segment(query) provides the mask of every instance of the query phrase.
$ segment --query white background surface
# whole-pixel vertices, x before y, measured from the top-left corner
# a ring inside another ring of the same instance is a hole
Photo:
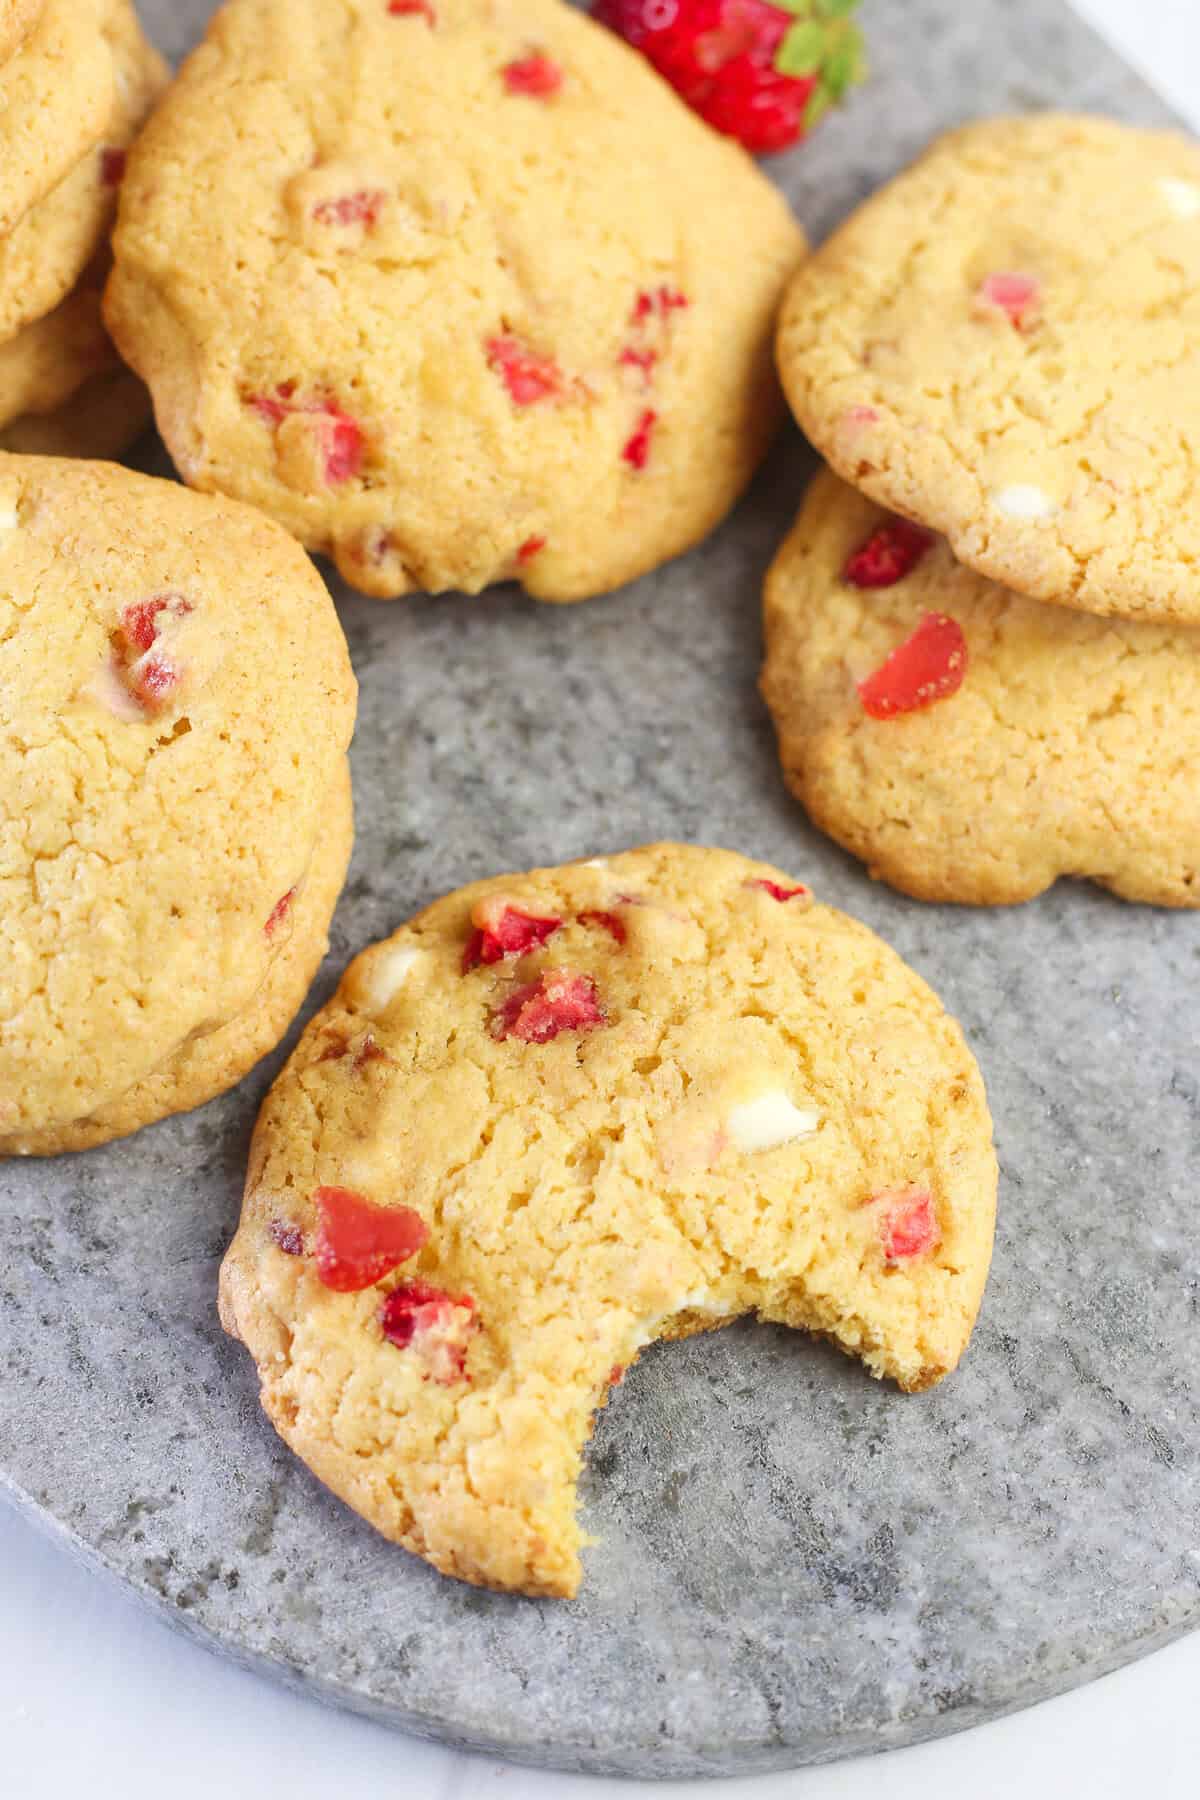
[[[212,1796],[323,1800],[345,1788],[350,1800],[508,1800],[615,1800],[649,1793],[761,1800],[800,1795],[809,1800],[903,1800],[966,1796],[971,1800],[1128,1799],[1143,1792],[1166,1798],[1200,1793],[1200,1634],[1098,1683],[1005,1721],[928,1746],[824,1769],[731,1782],[654,1785],[542,1775],[424,1745],[301,1700],[219,1661],[145,1613],[114,1585],[83,1570],[0,1500],[0,1794],[7,1800],[100,1800],[200,1800]],[[1200,9],[1195,0],[1075,0],[1076,5],[1200,128]]]

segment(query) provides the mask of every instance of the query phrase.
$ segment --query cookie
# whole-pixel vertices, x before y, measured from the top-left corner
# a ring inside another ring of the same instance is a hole
[[[199,1107],[232,1087],[279,1044],[302,1005],[328,947],[328,929],[344,882],[353,840],[353,810],[348,766],[343,766],[327,799],[318,843],[284,925],[284,936],[261,987],[244,1011],[218,1030],[188,1042],[148,1077],[89,1117],[44,1132],[0,1139],[0,1155],[50,1155],[85,1150],[131,1134],[150,1123]]]
[[[21,47],[0,69],[0,116],[3,120],[3,158],[0,162],[0,239],[12,231],[22,217],[61,182],[90,147],[100,140],[114,103],[114,55],[105,32],[126,28],[130,12],[128,0],[46,0],[40,16]]]
[[[150,385],[161,432],[186,481],[251,501],[336,563],[349,583],[380,598],[518,579],[539,599],[573,601],[619,585],[701,540],[730,508],[760,458],[780,416],[771,344],[778,299],[805,246],[785,202],[739,149],[708,131],[625,44],[557,0],[501,8],[486,0],[439,0],[436,8],[341,0],[229,0],[184,68],[132,156],[122,195],[107,318],[122,355]]]
[[[10,58],[24,42],[43,9],[44,0],[0,0],[0,63]]]
[[[1174,907],[1200,907],[1200,630],[1097,617],[1043,605],[996,585],[956,561],[944,540],[902,527],[827,471],[813,482],[796,525],[773,564],[766,586],[763,692],[775,720],[785,778],[816,824],[870,866],[871,874],[920,899],[990,905],[1030,900],[1063,876],[1087,877],[1129,900]]]
[[[49,312],[70,292],[107,238],[116,210],[116,198],[128,148],[170,75],[166,64],[145,40],[131,13],[115,43],[116,90],[113,108],[101,144],[89,148],[75,167],[0,243],[0,342]]]
[[[0,452],[28,455],[114,460],[123,456],[147,430],[153,417],[148,391],[132,373],[121,367],[91,377],[62,407],[50,413],[22,415],[0,429]]]
[[[51,314],[24,328],[15,338],[0,344],[0,428],[26,413],[42,414],[54,412],[68,402],[89,378],[118,368],[118,359],[102,323],[100,287],[84,286],[77,290]]]
[[[0,867],[0,1137],[15,1139],[85,1120],[150,1077],[185,1046],[244,1014],[288,940],[287,921],[297,886],[309,868],[353,726],[355,688],[340,628],[324,584],[286,533],[248,510],[105,464],[8,457],[0,467]]]
[[[1146,619],[1200,622],[1200,241],[1200,146],[1176,134],[1138,130],[1099,118],[1039,115],[971,125],[948,136],[855,214],[799,272],[784,304],[777,354],[785,388],[799,423],[836,471],[882,504],[946,535],[957,558],[1011,589],[1055,605]]]
[[[594,1412],[649,1342],[718,1327],[745,1313],[823,1335],[907,1389],[928,1387],[956,1365],[972,1329],[990,1261],[997,1173],[983,1083],[960,1031],[925,984],[867,928],[821,905],[782,872],[728,852],[662,844],[590,863],[482,882],[439,902],[352,964],[334,1000],[314,1019],[264,1107],[253,1142],[242,1223],[221,1272],[222,1319],[257,1362],[264,1408],[279,1432],[325,1483],[388,1537],[466,1581],[533,1594],[572,1595],[580,1578],[574,1490]]]

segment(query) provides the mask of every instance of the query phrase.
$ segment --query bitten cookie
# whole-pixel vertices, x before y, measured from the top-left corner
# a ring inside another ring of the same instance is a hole
[[[45,0],[40,17],[14,55],[0,66],[0,118],[3,122],[3,156],[0,160],[0,238],[8,234],[29,209],[51,192],[102,134],[114,103],[114,62],[109,35],[127,28],[131,13],[129,0]]]
[[[0,1155],[51,1155],[92,1148],[177,1113],[192,1110],[228,1090],[279,1044],[303,1003],[328,947],[328,928],[343,886],[353,842],[353,809],[348,765],[342,766],[328,795],[319,836],[309,867],[297,887],[294,901],[276,927],[278,947],[261,987],[241,1014],[211,1033],[191,1039],[149,1076],[89,1117],[44,1131],[0,1138]]]
[[[765,616],[767,652],[762,687],[776,723],[785,778],[816,823],[869,865],[872,874],[921,899],[996,905],[1032,899],[1061,876],[1087,876],[1128,899],[1184,908],[1200,904],[1200,630],[1099,618],[1041,605],[1000,587],[955,561],[945,541],[901,524],[826,471],[817,478],[767,580]]]
[[[334,1001],[313,1021],[265,1105],[253,1143],[242,1223],[221,1272],[222,1321],[255,1357],[265,1410],[285,1440],[331,1488],[387,1536],[467,1582],[537,1594],[572,1595],[580,1578],[574,1490],[594,1412],[648,1342],[717,1327],[747,1313],[824,1335],[909,1390],[932,1385],[957,1364],[977,1314],[992,1245],[997,1170],[982,1079],[960,1032],[928,987],[866,928],[823,906],[777,870],[727,852],[663,844],[590,863],[483,882],[439,902],[351,966]]]
[[[288,913],[327,819],[353,725],[355,688],[340,628],[324,585],[301,552],[276,526],[249,511],[106,465],[7,457],[0,461],[0,1032],[0,1140],[61,1131],[121,1099],[187,1046],[237,1019],[260,992],[288,939]]]
[[[781,414],[771,346],[778,298],[805,245],[785,202],[740,150],[707,129],[624,43],[559,1],[438,0],[437,6],[370,0],[229,0],[184,68],[132,156],[122,197],[106,316],[122,354],[151,386],[161,433],[186,481],[255,502],[315,551],[329,551],[348,582],[380,598],[517,579],[539,599],[573,601],[616,586],[697,543],[729,510],[761,456]]]
[[[1097,118],[1040,115],[975,124],[951,134],[858,211],[800,271],[788,293],[779,334],[779,366],[797,420],[835,470],[882,504],[945,534],[959,559],[1014,590],[1057,605],[1148,619],[1200,621],[1200,179],[1200,146],[1179,135],[1142,131]]]

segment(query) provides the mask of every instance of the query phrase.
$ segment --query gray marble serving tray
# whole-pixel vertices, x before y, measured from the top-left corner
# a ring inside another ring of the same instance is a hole
[[[420,1734],[556,1766],[647,1775],[750,1772],[885,1748],[970,1725],[1086,1680],[1200,1623],[1200,1206],[1200,1065],[1195,1019],[1200,919],[1133,908],[1073,885],[1026,909],[981,914],[923,907],[885,891],[810,829],[783,789],[756,686],[760,578],[798,500],[808,461],[797,438],[784,442],[738,515],[701,551],[613,598],[569,609],[542,608],[509,592],[380,606],[337,592],[363,690],[355,760],[359,845],[314,1005],[350,955],[438,894],[474,877],[675,836],[728,845],[781,864],[878,929],[927,976],[963,1021],[991,1088],[1003,1174],[1000,1236],[981,1325],[961,1373],[927,1397],[902,1398],[831,1351],[780,1331],[747,1326],[649,1354],[600,1420],[582,1491],[583,1521],[597,1537],[577,1603],[538,1603],[470,1591],[383,1544],[283,1450],[259,1412],[249,1360],[220,1334],[215,1311],[216,1266],[236,1218],[249,1129],[279,1056],[224,1101],[91,1156],[0,1168],[0,1479],[28,1512],[221,1652],[320,1696]],[[951,121],[993,110],[1071,104],[1157,121],[1164,109],[1056,0],[871,0],[874,82],[806,151],[770,165],[815,235]],[[211,8],[201,0],[142,0],[163,48],[183,51]]]

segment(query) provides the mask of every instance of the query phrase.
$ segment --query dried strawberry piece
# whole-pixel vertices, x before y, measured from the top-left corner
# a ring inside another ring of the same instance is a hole
[[[968,657],[965,636],[956,621],[944,614],[926,613],[911,636],[888,656],[881,667],[857,685],[863,709],[874,719],[885,720],[926,707],[956,693],[966,676]]]
[[[585,926],[595,926],[608,932],[620,946],[627,942],[627,930],[625,924],[618,915],[610,911],[598,910],[588,910],[578,914],[578,923]]]
[[[563,1032],[586,1032],[608,1023],[595,984],[590,977],[562,969],[546,972],[535,981],[516,990],[493,1016],[490,1027],[492,1036],[500,1040],[513,1037],[528,1043],[545,1044]]]
[[[281,897],[275,905],[264,926],[264,932],[268,939],[272,939],[289,914],[298,889],[294,887]]]
[[[534,352],[512,334],[501,334],[488,339],[485,346],[490,369],[502,376],[515,405],[526,406],[563,397],[566,386],[561,370],[553,359]]]
[[[478,1328],[472,1296],[453,1296],[424,1281],[412,1281],[397,1287],[385,1300],[378,1316],[383,1337],[398,1349],[414,1349],[426,1365],[425,1377],[446,1386],[467,1378],[465,1366],[470,1332]]]
[[[652,436],[658,416],[655,411],[648,409],[642,413],[635,431],[622,450],[622,458],[635,469],[639,471],[645,468],[648,461]]]
[[[159,636],[165,621],[161,618],[164,613],[175,619],[181,618],[193,612],[192,604],[180,594],[157,595],[149,600],[132,604],[124,608],[121,615],[120,629],[129,646],[140,651],[149,650]]]
[[[330,485],[338,485],[357,476],[361,472],[364,456],[364,437],[361,426],[353,419],[336,409],[328,409],[319,416],[319,429],[322,435],[325,478]]]
[[[784,903],[798,897],[811,898],[811,891],[804,883],[791,887],[785,887],[767,878],[752,878],[745,885],[763,890],[778,902]]]
[[[620,365],[638,369],[641,373],[643,387],[648,387],[652,385],[654,368],[658,360],[658,354],[655,350],[627,347],[621,351],[618,361]]]
[[[615,1364],[611,1368],[607,1380],[607,1386],[616,1386],[621,1384],[625,1378],[626,1370],[625,1365]]]
[[[311,216],[320,224],[343,227],[361,224],[370,229],[374,227],[386,202],[387,196],[384,191],[363,189],[353,193],[323,200],[314,205]]]
[[[406,16],[417,15],[425,17],[431,27],[436,26],[436,12],[428,0],[388,0],[387,11],[390,16]]]
[[[907,520],[896,518],[879,528],[848,560],[843,571],[843,580],[859,589],[876,589],[890,587],[911,573],[933,543],[932,535]]]
[[[1035,278],[1023,274],[1002,272],[988,275],[981,283],[974,296],[974,309],[986,312],[1002,311],[1017,330],[1024,333],[1032,329],[1040,317],[1042,291],[1040,282]]]
[[[524,564],[533,559],[546,546],[547,540],[544,536],[531,536],[520,545],[517,552],[517,560],[519,564]]]
[[[562,70],[550,57],[539,51],[506,65],[503,71],[504,84],[510,93],[540,98],[548,98],[560,90],[564,79]]]
[[[673,310],[684,309],[691,305],[688,297],[678,290],[661,284],[657,289],[641,291],[638,295],[631,316],[631,321],[636,324],[641,323],[653,316],[665,317]]]
[[[127,149],[116,147],[103,147],[100,153],[101,181],[106,186],[115,188],[120,186],[127,172],[128,154]]]
[[[303,1232],[297,1225],[273,1218],[268,1227],[268,1233],[278,1249],[284,1254],[294,1257],[299,1257],[305,1255],[305,1241]]]
[[[940,1229],[933,1197],[926,1189],[912,1187],[886,1191],[872,1197],[868,1203],[876,1211],[876,1223],[885,1259],[889,1263],[908,1261],[932,1251],[940,1241]]]
[[[418,1252],[428,1238],[428,1230],[418,1214],[408,1207],[380,1207],[358,1192],[339,1187],[319,1187],[314,1195],[319,1221],[315,1250],[318,1277],[327,1288],[344,1293],[361,1291],[377,1284],[383,1277]]]
[[[493,964],[507,957],[518,957],[540,947],[561,928],[563,921],[559,917],[534,915],[512,904],[502,896],[491,896],[477,903],[472,910],[471,919],[476,928],[465,947],[462,968],[464,975],[481,964]]]

